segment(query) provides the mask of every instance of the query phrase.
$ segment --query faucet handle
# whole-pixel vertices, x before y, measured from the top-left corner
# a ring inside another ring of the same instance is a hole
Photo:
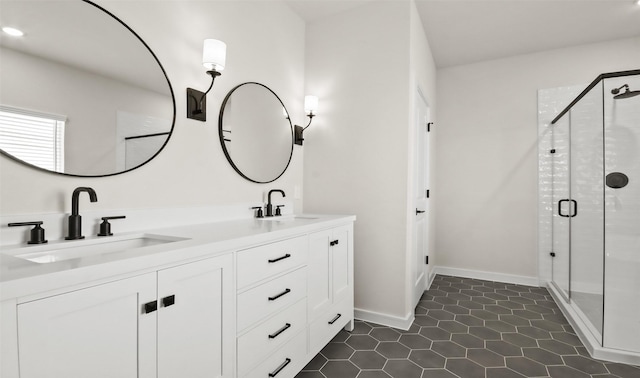
[[[104,221],[100,224],[100,232],[96,235],[99,236],[112,236],[111,229],[111,225],[108,220],[117,219],[123,219],[127,217],[125,216],[112,216],[110,217],[104,217],[100,218]]]
[[[30,225],[36,226],[30,230],[30,238],[27,244],[41,244],[49,242],[45,238],[45,229],[41,227],[44,221],[31,221],[29,222],[23,222],[9,223],[8,225],[9,227],[20,226],[32,226]]]
[[[258,218],[262,218],[264,217],[263,212],[263,210],[261,206],[258,206],[250,208],[256,210],[255,214],[256,213],[255,217]]]
[[[277,205],[276,208],[275,212],[275,216],[280,216],[282,215],[281,213],[281,209],[279,208],[286,206],[284,205]]]

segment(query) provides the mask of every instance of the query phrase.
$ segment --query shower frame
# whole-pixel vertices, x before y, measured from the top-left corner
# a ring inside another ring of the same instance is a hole
[[[606,243],[605,200],[604,186],[603,184],[602,203],[602,297],[602,325],[600,329],[600,338],[594,337],[594,328],[584,321],[585,317],[578,305],[572,305],[572,272],[573,268],[571,254],[571,244],[572,238],[571,221],[569,221],[568,236],[568,266],[566,270],[566,281],[567,291],[565,292],[553,278],[549,284],[550,291],[559,306],[589,351],[592,356],[613,361],[636,364],[640,364],[640,353],[615,350],[604,346],[604,296],[606,287],[605,266]],[[600,99],[602,103],[602,154],[602,180],[606,175],[605,142],[606,127],[605,94],[605,79],[621,78],[629,76],[640,76],[640,70],[629,70],[602,74],[597,77],[554,118],[547,126],[552,128],[569,113],[567,118],[569,139],[568,146],[568,173],[565,184],[568,184],[569,196],[566,200],[568,204],[569,218],[574,216],[571,202],[575,203],[572,192],[571,164],[572,154],[571,150],[572,142],[572,116],[569,112],[598,86],[602,85],[602,95]],[[554,262],[555,256],[554,227],[552,219],[551,226],[551,250],[549,254]],[[550,158],[552,174],[551,186],[552,198],[555,193],[555,170],[553,158]],[[552,149],[545,152],[555,153],[555,141],[552,133]],[[567,213],[563,214],[560,207],[562,200],[560,200],[557,211],[565,218]],[[555,277],[553,261],[551,265],[552,273]],[[623,98],[616,101],[625,101]],[[552,200],[552,205],[556,203]],[[575,207],[577,213],[577,203]]]

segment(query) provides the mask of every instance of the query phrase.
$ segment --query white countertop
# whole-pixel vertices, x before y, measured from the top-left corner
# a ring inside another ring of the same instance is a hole
[[[184,262],[188,262],[232,252],[236,250],[298,235],[355,221],[355,216],[306,214],[272,219],[247,219],[180,226],[124,233],[111,237],[88,237],[80,241],[56,240],[43,245],[10,245],[0,247],[0,300],[19,298],[91,282],[107,281],[124,278],[157,270]],[[87,243],[135,235],[157,235],[186,239],[167,243],[104,254],[96,254],[50,263],[37,263],[12,255],[34,252],[44,248],[52,249],[58,246],[62,248],[70,246],[74,243]]]

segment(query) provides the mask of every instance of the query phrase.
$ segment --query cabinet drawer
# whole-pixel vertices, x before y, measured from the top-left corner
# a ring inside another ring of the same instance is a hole
[[[302,331],[295,335],[293,339],[277,350],[264,361],[249,373],[243,376],[243,378],[267,378],[271,377],[280,378],[290,378],[295,377],[298,372],[304,367],[307,350],[306,341],[306,332]]]
[[[238,371],[240,375],[243,375],[260,362],[277,348],[283,345],[295,335],[301,331],[306,330],[306,302],[304,299],[299,301],[291,307],[286,308],[274,316],[238,338]]]
[[[315,319],[311,324],[309,330],[310,345],[311,347],[310,353],[314,354],[320,351],[349,321],[353,319],[353,304],[348,298],[332,306],[320,316]]]
[[[237,300],[237,308],[238,312],[237,319],[237,328],[239,332],[254,323],[260,320],[268,317],[276,312],[285,308],[306,297],[306,268],[302,268],[283,276],[272,280],[238,295]]]
[[[251,284],[285,271],[306,264],[307,256],[307,246],[308,242],[306,237],[299,237],[240,251],[237,255],[237,287],[241,289]]]

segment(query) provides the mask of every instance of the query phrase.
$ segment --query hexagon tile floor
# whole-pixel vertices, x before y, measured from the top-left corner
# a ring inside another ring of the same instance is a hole
[[[596,360],[592,359],[554,302],[546,289],[487,281],[438,275],[417,306],[415,320],[409,330],[405,331],[356,320],[354,332],[341,331],[295,378],[376,378],[383,377],[406,378],[507,378],[515,377],[589,378],[603,377],[640,378],[640,368],[633,366]]]

